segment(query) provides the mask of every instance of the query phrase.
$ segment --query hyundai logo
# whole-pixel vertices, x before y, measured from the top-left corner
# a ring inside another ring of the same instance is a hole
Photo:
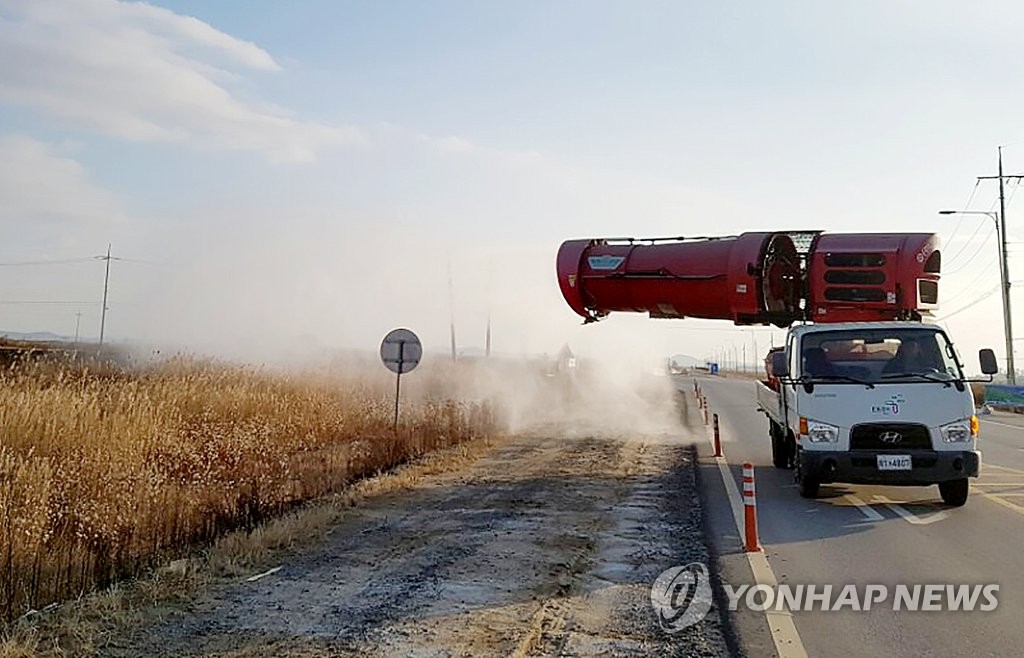
[[[879,440],[885,443],[894,444],[899,443],[902,439],[901,433],[893,431],[887,431],[879,434]]]

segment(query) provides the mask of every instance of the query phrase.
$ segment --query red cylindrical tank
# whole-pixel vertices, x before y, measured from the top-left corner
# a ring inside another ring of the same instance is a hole
[[[574,240],[563,243],[557,256],[557,274],[563,295],[571,307],[588,321],[596,320],[613,311],[646,312],[657,318],[692,317],[714,319],[730,319],[739,324],[766,323],[788,324],[800,316],[800,271],[799,258],[792,240],[784,233],[746,233],[739,236],[693,240],[679,239],[657,240]]]
[[[878,321],[919,318],[921,314],[937,308],[941,260],[938,236],[924,233],[902,234],[822,234],[817,238],[808,257],[807,274],[809,300],[808,309],[809,319],[819,322]]]

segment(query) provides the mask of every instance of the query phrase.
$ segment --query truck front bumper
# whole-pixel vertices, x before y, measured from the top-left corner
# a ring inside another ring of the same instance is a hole
[[[930,451],[910,450],[900,453],[881,453],[874,451],[829,452],[800,450],[800,467],[804,474],[823,483],[879,484],[890,485],[928,485],[968,477],[977,477],[980,469],[980,451]],[[877,459],[878,454],[910,454],[912,466],[911,470],[878,470]]]

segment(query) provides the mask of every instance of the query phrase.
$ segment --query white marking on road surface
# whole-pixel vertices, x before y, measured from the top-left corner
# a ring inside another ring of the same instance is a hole
[[[993,494],[978,491],[985,498],[1006,508],[1021,514],[1024,514],[1024,506],[1018,505],[1009,501],[1001,494]]]
[[[846,497],[852,504],[856,506],[861,513],[868,519],[874,521],[880,521],[884,519],[882,515],[865,502],[858,497],[852,494],[847,494]]]
[[[764,612],[775,646],[780,658],[804,658],[808,656],[790,613],[768,609]],[[744,519],[742,499],[726,458],[714,458],[726,489],[738,534],[741,538],[744,534]],[[775,587],[778,581],[763,551],[745,553],[755,580],[755,584]],[[713,446],[713,429],[707,433]],[[720,421],[720,435],[724,424]]]
[[[1011,473],[1024,474],[1024,471],[1017,469],[1011,468],[988,462],[983,465],[987,468],[994,468],[1000,470],[1011,472]]]
[[[1024,471],[991,463],[985,463],[983,468],[990,469],[995,469],[1016,475],[1020,475],[1024,476]],[[993,474],[989,474],[996,477],[1008,477],[1007,475],[1001,474]]]
[[[875,494],[874,499],[879,502],[883,503],[902,518],[910,523],[914,525],[927,525],[948,518],[949,514],[947,511],[941,510],[925,515],[916,515],[905,508],[884,496]]]
[[[1001,426],[1005,427],[1019,430],[1024,431],[1024,426],[1010,424],[986,419],[982,418],[981,421],[983,422]]]
[[[284,568],[282,566],[278,566],[267,571],[263,573],[252,576],[246,579],[246,582],[255,582],[265,577],[273,574],[278,572]]]

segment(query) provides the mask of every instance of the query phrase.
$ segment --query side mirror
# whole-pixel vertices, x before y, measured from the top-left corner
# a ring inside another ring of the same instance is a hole
[[[998,364],[994,353],[992,349],[986,348],[979,351],[979,357],[982,373],[986,375],[993,375],[998,373]]]
[[[771,353],[771,368],[773,376],[779,378],[785,378],[789,376],[789,364],[787,354],[783,351]]]

